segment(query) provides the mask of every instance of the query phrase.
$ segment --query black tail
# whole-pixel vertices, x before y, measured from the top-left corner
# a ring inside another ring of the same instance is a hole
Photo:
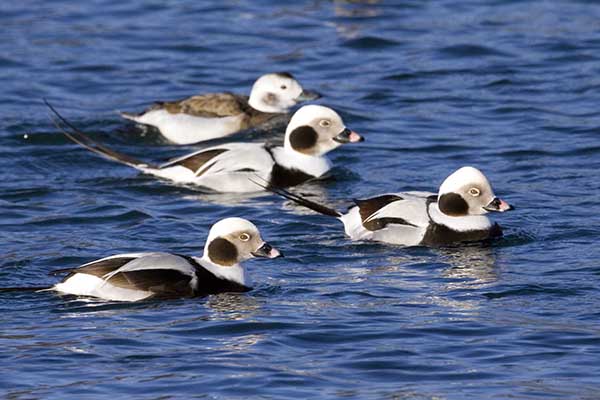
[[[49,272],[48,273],[49,276],[56,276],[73,272],[73,270],[76,268],[62,268],[64,269],[59,269],[53,270]]]
[[[290,192],[282,188],[268,185],[268,186],[257,182],[251,179],[252,182],[266,190],[281,196],[321,214],[338,218],[342,216],[340,212],[336,210],[312,201],[298,195]]]
[[[118,112],[120,116],[126,119],[136,122],[137,122],[136,119],[137,118],[144,114],[138,114],[126,112]]]
[[[12,287],[0,288],[0,293],[13,292],[36,292],[38,291],[51,289],[50,285],[45,287]]]
[[[156,167],[135,158],[115,151],[93,140],[58,113],[56,109],[44,98],[44,102],[56,117],[51,119],[58,129],[62,131],[64,135],[74,142],[93,152],[115,161],[137,168],[156,168]],[[68,131],[65,126],[70,129]]]

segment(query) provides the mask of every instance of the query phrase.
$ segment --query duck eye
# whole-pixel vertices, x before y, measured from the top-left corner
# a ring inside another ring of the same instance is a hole
[[[481,192],[480,191],[478,188],[472,188],[470,189],[469,190],[469,194],[474,197],[475,197],[479,196]]]
[[[321,120],[319,123],[320,126],[323,127],[328,127],[332,124],[331,123],[329,120]]]
[[[283,90],[287,89],[287,86],[286,85],[282,85],[279,87]]]
[[[250,239],[250,235],[246,233],[241,233],[243,234],[240,234],[239,238],[240,240],[245,242],[249,240]]]

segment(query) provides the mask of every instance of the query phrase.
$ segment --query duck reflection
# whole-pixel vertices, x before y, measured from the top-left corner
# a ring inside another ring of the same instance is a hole
[[[213,321],[223,321],[227,324],[233,323],[237,326],[254,323],[253,318],[262,310],[262,304],[260,300],[252,296],[245,294],[224,293],[221,294],[209,296],[205,304],[208,314],[203,318]],[[219,335],[215,338],[217,341],[215,348],[221,351],[238,352],[243,352],[267,338],[267,334],[258,332],[254,333],[240,334],[233,333],[229,335]],[[243,327],[242,330],[246,331],[251,328]]]
[[[99,299],[67,295],[60,296],[60,318],[93,318],[128,314],[135,310],[143,311],[158,310],[162,312],[167,308],[180,308],[185,302],[190,307],[199,307],[203,310],[202,315],[193,317],[193,319],[219,321],[231,321],[246,320],[255,316],[262,306],[259,300],[243,293],[222,293],[201,298],[173,300],[153,300],[134,302],[128,302],[108,301]],[[189,302],[197,302],[195,306]]]
[[[483,300],[481,296],[473,296],[474,292],[498,281],[498,271],[496,265],[496,257],[494,249],[489,243],[473,243],[451,248],[443,248],[435,250],[437,254],[448,267],[442,270],[441,275],[445,279],[443,284],[439,287],[434,302],[440,305],[453,310],[455,315],[462,314],[464,318],[471,316],[481,308]]]
[[[239,206],[248,203],[257,198],[266,196],[265,192],[245,193],[222,193],[206,191],[200,191],[194,188],[194,193],[186,194],[181,197],[185,200],[197,201],[199,202],[213,204],[221,206]]]
[[[495,282],[498,278],[495,249],[488,243],[460,244],[454,247],[432,248],[417,247],[407,248],[406,254],[398,254],[388,258],[388,264],[373,270],[374,273],[383,271],[399,273],[404,272],[412,275],[419,274],[427,277],[431,271],[426,268],[420,269],[419,264],[430,265],[434,263],[442,263],[448,266],[442,270],[441,276],[456,280],[448,284],[452,286],[447,289],[473,288]]]
[[[375,17],[381,15],[381,10],[375,6],[382,2],[380,0],[334,0],[334,14],[339,17],[354,18]]]
[[[405,248],[396,246],[390,246],[401,250],[392,256],[386,258],[386,262],[383,264],[371,269],[370,274],[387,275],[388,277],[384,281],[391,285],[398,285],[398,276],[407,277],[412,277],[407,281],[403,279],[402,286],[408,289],[412,287],[417,288],[422,287],[422,279],[426,279],[430,274],[430,269],[425,267],[432,264],[432,255],[429,249],[422,247]]]
[[[348,206],[348,202],[344,200],[338,202],[330,200],[328,191],[326,187],[325,183],[334,181],[338,179],[343,180],[352,174],[347,171],[339,169],[335,171],[337,178],[332,175],[328,175],[323,178],[316,180],[309,181],[294,189],[294,193],[320,204],[325,204],[330,207],[344,209]],[[315,212],[303,206],[299,205],[292,201],[284,200],[281,207],[287,211],[291,211],[297,215],[317,215]]]
[[[254,208],[261,207],[273,207],[273,200],[270,193],[263,191],[259,191],[252,193],[221,193],[209,191],[203,191],[195,186],[195,188],[189,187],[193,193],[187,193],[181,197],[186,200],[197,201],[205,203],[216,204],[220,206],[239,206],[247,203]],[[329,203],[327,196],[327,190],[323,183],[337,180],[333,175],[327,175],[325,176],[305,183],[294,190],[297,193],[319,202]],[[286,210],[293,210],[295,214],[314,215],[314,212],[304,207],[297,205],[293,202],[285,201],[283,208]],[[341,168],[336,170],[332,173],[339,175],[340,179],[354,176],[352,172]],[[278,200],[275,204],[279,204]]]
[[[247,294],[225,293],[208,296],[205,304],[208,311],[207,319],[214,320],[227,320],[232,321],[247,320],[253,317],[261,310],[262,306],[261,302],[256,298]]]
[[[489,243],[475,243],[458,247],[437,249],[436,251],[444,262],[448,263],[450,266],[442,271],[442,276],[448,278],[456,279],[458,281],[448,283],[449,289],[473,288],[482,287],[490,283],[497,281],[498,275],[496,264],[496,257],[494,249]]]
[[[246,334],[248,335],[226,337],[226,336],[218,339],[219,343],[218,350],[223,351],[238,352],[242,352],[246,351],[253,346],[263,341],[268,335],[262,334]]]
[[[472,243],[453,247],[435,248],[415,247],[403,248],[391,257],[387,257],[384,264],[372,269],[369,273],[379,275],[378,281],[385,282],[387,287],[399,287],[408,298],[404,300],[409,303],[422,304],[434,304],[444,309],[451,310],[456,315],[461,314],[466,317],[480,309],[482,300],[481,296],[473,296],[473,292],[492,284],[498,280],[498,269],[496,265],[496,257],[495,248],[488,243]]]
[[[382,12],[375,6],[381,1],[377,0],[335,0],[333,3],[333,9],[336,17],[345,18],[356,18],[357,22],[352,23],[336,21],[334,24],[337,33],[342,39],[351,40],[360,37],[364,28],[364,21],[358,20],[362,18],[370,18],[379,16]]]

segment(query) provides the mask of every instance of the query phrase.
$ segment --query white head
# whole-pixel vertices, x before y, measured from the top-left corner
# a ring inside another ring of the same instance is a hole
[[[327,107],[318,105],[308,105],[300,108],[292,117],[287,127],[285,136],[284,147],[306,155],[317,156],[321,156],[345,143],[364,141],[363,137],[347,128],[339,115],[333,110]]]
[[[502,212],[511,210],[514,208],[504,201],[496,197],[488,180],[482,172],[473,167],[466,166],[459,169],[446,178],[440,187],[438,194],[438,207],[442,213],[452,216],[483,215],[490,211],[495,211]]]
[[[214,264],[224,268],[235,266],[248,259],[256,257],[275,258],[281,256],[281,253],[263,240],[257,227],[249,221],[241,218],[228,218],[220,220],[211,227],[205,246],[203,258],[207,259]]]
[[[304,90],[298,81],[290,74],[286,72],[280,73],[272,73],[261,76],[254,84],[251,91],[249,101],[250,106],[259,111],[270,113],[286,113],[290,108],[303,101],[318,99],[321,96],[316,92]]]

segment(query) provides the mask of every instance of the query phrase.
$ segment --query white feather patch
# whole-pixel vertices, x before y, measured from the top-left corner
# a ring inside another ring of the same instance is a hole
[[[201,117],[180,113],[174,114],[162,109],[149,111],[134,120],[138,122],[154,126],[158,128],[163,136],[172,142],[183,145],[228,136],[240,130],[242,121],[245,115],[241,114],[233,116],[211,118]]]
[[[326,173],[331,169],[331,163],[325,156],[312,156],[303,154],[295,151],[290,148],[277,147],[272,149],[273,155],[277,163],[282,166],[289,169],[296,169],[316,177],[320,177]]]
[[[185,259],[179,256],[167,253],[155,252],[153,253],[145,253],[140,257],[129,262],[114,271],[103,276],[103,277],[107,282],[115,275],[122,272],[129,272],[147,270],[165,269],[178,271],[185,275],[192,276],[195,274],[194,267]]]
[[[202,258],[193,257],[197,262],[214,275],[220,278],[228,280],[248,287],[247,281],[248,282],[245,270],[240,264],[236,264],[232,266],[220,266],[210,261],[206,253]]]
[[[231,143],[208,148],[179,158],[163,165],[160,169],[139,168],[144,172],[180,183],[194,184],[220,192],[234,192],[243,193],[260,191],[259,187],[250,180],[259,177],[268,181],[274,163],[273,159],[262,143]],[[197,153],[216,149],[228,150],[212,158],[198,171],[193,171],[180,165],[172,165]]]
[[[437,223],[445,226],[455,231],[464,232],[478,230],[488,230],[492,228],[492,223],[488,217],[483,215],[473,215],[457,217],[454,217],[443,214],[439,209],[437,203],[432,203],[429,207],[429,212],[432,220]]]
[[[136,301],[144,299],[152,295],[151,291],[135,290],[117,287],[96,276],[82,273],[77,273],[64,281],[54,286],[53,289],[62,293],[80,296],[87,296],[116,301]]]

